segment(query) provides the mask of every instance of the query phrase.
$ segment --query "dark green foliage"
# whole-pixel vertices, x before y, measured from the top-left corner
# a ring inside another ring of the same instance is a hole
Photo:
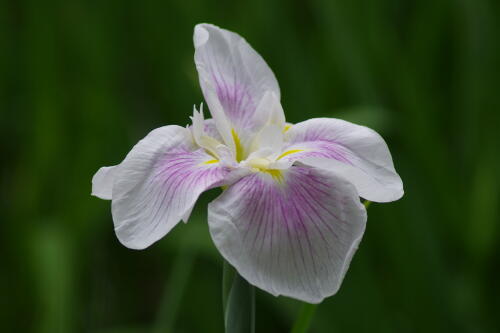
[[[193,104],[203,101],[193,61],[192,33],[195,23],[210,22],[240,33],[265,57],[281,84],[283,105],[289,121],[297,122],[314,117],[339,117],[373,127],[385,137],[405,186],[406,195],[396,203],[370,205],[367,231],[339,293],[316,308],[310,331],[317,332],[498,332],[500,307],[499,146],[499,2],[478,0],[406,1],[380,0],[244,1],[165,1],[0,0],[0,196],[0,332],[90,332],[103,333],[172,332],[222,332],[224,326],[221,295],[222,261],[209,238],[205,204],[218,194],[216,190],[203,196],[187,226],[181,222],[167,237],[145,251],[127,250],[115,239],[109,203],[90,196],[90,179],[99,166],[118,164],[134,144],[152,129],[167,124],[187,125]],[[303,304],[256,290],[256,332],[288,332]]]

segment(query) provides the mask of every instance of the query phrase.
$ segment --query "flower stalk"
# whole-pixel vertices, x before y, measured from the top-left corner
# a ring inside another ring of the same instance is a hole
[[[291,332],[294,333],[303,333],[307,332],[311,323],[314,314],[318,305],[314,304],[304,303],[296,320],[294,324]]]
[[[223,277],[223,303],[224,317],[225,333],[255,333],[255,288],[244,279],[224,260]]]

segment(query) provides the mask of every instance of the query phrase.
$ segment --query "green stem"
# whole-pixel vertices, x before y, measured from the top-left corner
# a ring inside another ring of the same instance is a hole
[[[294,333],[303,333],[307,332],[311,322],[313,316],[316,310],[317,306],[316,304],[312,304],[304,303],[301,309],[298,317],[293,327],[291,332]]]
[[[223,303],[224,315],[225,333],[255,333],[255,292],[254,287],[241,277],[228,263],[224,262],[223,279]]]
[[[235,270],[224,259],[223,263],[223,267],[222,288],[222,300],[223,304],[224,322],[226,322],[226,312],[228,299],[231,289],[235,275]]]
[[[317,308],[318,304],[312,304],[304,303],[296,320],[293,326],[291,333],[306,333],[309,328],[314,314]],[[365,200],[363,203],[366,209],[371,205],[371,201]]]

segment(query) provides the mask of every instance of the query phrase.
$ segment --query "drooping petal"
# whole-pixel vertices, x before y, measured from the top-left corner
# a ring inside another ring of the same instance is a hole
[[[279,102],[280,94],[279,86],[273,73],[261,56],[241,37],[237,34],[210,24],[200,24],[195,27],[194,35],[195,55],[195,61],[199,76],[200,85],[213,117],[218,123],[222,113],[226,116],[232,126],[241,129],[252,127],[252,123],[257,106],[266,91],[273,92]],[[226,133],[225,125],[217,125]]]
[[[337,119],[329,118],[315,118],[293,125],[285,134],[285,139],[288,143],[281,156],[282,160],[300,161],[307,164],[321,168],[334,170],[355,185],[361,197],[371,201],[380,202],[387,202],[399,199],[403,194],[403,185],[401,179],[395,170],[390,152],[383,138],[376,132],[368,128]]]
[[[120,241],[129,248],[141,249],[150,245],[161,238],[173,228],[182,219],[187,220],[190,211],[202,192],[218,184],[229,171],[203,150],[194,145],[189,129],[176,126],[166,126],[152,131],[132,149],[123,162],[117,166],[114,174],[112,212],[116,233]]]
[[[109,167],[101,167],[92,178],[92,190],[91,195],[92,195],[105,200],[112,200],[112,190],[116,166],[111,166]]]
[[[232,185],[210,204],[208,216],[210,231],[215,244],[226,260],[233,265],[242,276],[252,284],[274,295],[284,295],[312,303],[318,303],[324,298],[334,294],[339,288],[354,253],[363,235],[366,221],[366,212],[353,185],[331,172],[302,165],[292,167],[288,170],[254,173],[242,178]]]

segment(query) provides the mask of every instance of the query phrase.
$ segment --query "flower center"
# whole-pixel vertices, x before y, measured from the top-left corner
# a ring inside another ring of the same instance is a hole
[[[248,161],[248,164],[250,167],[262,170],[264,169],[264,170],[268,168],[271,161],[270,161],[266,158],[255,158]]]
[[[272,164],[270,160],[266,158],[254,158],[248,161],[247,160],[247,165],[252,168],[253,171],[258,172],[262,172],[271,175],[273,179],[279,183],[283,183],[283,175],[281,170],[275,169],[269,169],[269,165]]]

